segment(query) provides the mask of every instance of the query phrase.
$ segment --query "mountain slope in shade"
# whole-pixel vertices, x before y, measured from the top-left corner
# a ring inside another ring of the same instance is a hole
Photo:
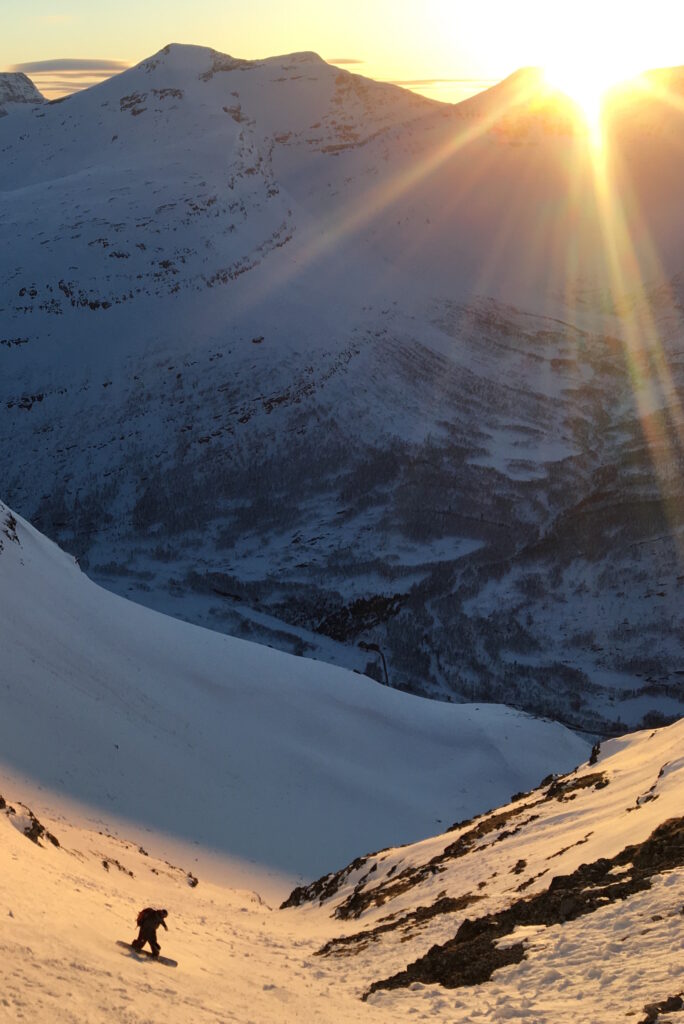
[[[385,678],[380,657],[359,643],[381,647],[392,685],[447,700],[500,700],[603,734],[673,718],[684,708],[680,619],[682,530],[681,415],[681,111],[646,94],[634,125],[620,120],[611,194],[635,252],[616,279],[594,190],[597,170],[581,136],[533,121],[501,129],[518,75],[481,99],[481,117],[334,69],[309,52],[247,62],[205,48],[173,46],[95,88],[3,121],[0,134],[0,336],[0,473],[10,505],[75,554],[92,577],[120,593],[180,618]]]
[[[126,820],[142,841],[147,827],[292,878],[312,874],[355,855],[358,848],[411,840],[430,833],[444,813],[468,815],[509,795],[511,788],[530,785],[549,770],[565,769],[586,757],[587,744],[559,725],[538,721],[507,708],[444,705],[390,690],[351,672],[227,637],[159,615],[98,588],[79,572],[71,559],[3,506],[0,516],[0,570],[3,713],[0,717],[0,751],[5,768],[60,798],[77,801],[93,815]]]

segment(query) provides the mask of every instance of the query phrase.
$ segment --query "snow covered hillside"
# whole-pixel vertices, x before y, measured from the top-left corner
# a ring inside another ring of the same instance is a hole
[[[565,770],[586,758],[587,743],[557,724],[537,721],[507,708],[446,705],[389,690],[362,676],[191,626],[124,600],[92,584],[66,555],[3,506],[0,510],[1,666],[0,758],[4,771],[22,778],[38,814],[49,799],[77,803],[88,821],[126,821],[126,836],[142,843],[149,828],[190,847],[195,844],[242,865],[256,864],[289,882],[340,865],[363,849],[413,840],[436,831],[445,816],[469,815],[508,797],[512,789],[529,786],[550,770]]]
[[[622,208],[616,223],[634,241],[628,266],[615,268],[595,195],[596,173],[582,134],[549,121],[524,72],[470,103],[450,107],[337,70],[310,52],[247,62],[205,48],[172,45],[137,67],[76,95],[1,119],[0,128],[0,448],[1,492],[10,505],[73,553],[92,578],[143,603],[202,625],[383,677],[380,646],[393,686],[452,700],[500,700],[604,733],[678,716],[684,708],[682,601],[683,574],[681,249],[682,113],[646,95],[634,112],[615,111],[616,158],[606,190]]]
[[[186,765],[186,789],[159,784],[152,791],[138,774],[144,839],[123,828],[120,813],[129,783],[119,770],[102,770],[112,736],[133,738],[139,711],[121,680],[108,694],[94,672],[105,628],[116,638],[122,601],[97,593],[55,549],[12,517],[3,524],[0,581],[28,579],[37,560],[53,556],[47,582],[60,580],[65,619],[73,612],[73,594],[78,587],[107,618],[92,633],[90,664],[81,666],[78,698],[60,670],[65,655],[47,629],[41,692],[31,683],[36,668],[27,656],[21,676],[33,701],[33,731],[25,733],[27,717],[17,710],[17,686],[2,672],[3,703],[43,782],[35,791],[15,767],[0,766],[0,953],[3,965],[0,1020],[48,1022],[191,1022],[377,1024],[422,1019],[494,1022],[514,1019],[542,1024],[674,1022],[682,1005],[682,914],[684,895],[682,819],[684,723],[608,742],[575,772],[546,779],[538,789],[517,795],[512,803],[411,846],[385,848],[292,893],[284,910],[262,895],[274,889],[260,857],[236,888],[234,865],[224,865],[223,879],[204,869],[210,851],[199,842],[179,858],[170,834],[159,829],[161,803],[189,821],[189,798],[200,804],[216,847],[230,809],[230,785],[216,799],[211,777],[217,763],[206,743],[185,759],[167,725],[178,683],[172,676],[166,688],[138,676],[138,698],[153,721],[144,724],[147,736],[156,729],[154,753]],[[75,787],[48,776],[43,718],[61,728],[60,707],[76,714],[63,734],[75,775],[91,774],[90,790],[103,785],[89,818],[63,795]],[[136,911],[149,904],[169,909],[168,931],[160,934],[163,954],[179,961],[173,969],[115,945],[134,937]],[[333,827],[341,808],[321,760],[309,790],[297,793],[291,835],[302,829],[298,843],[316,841],[299,800],[330,797],[320,828]],[[366,709],[361,728],[374,741],[391,720],[394,700],[409,701],[418,732],[425,702],[378,688],[386,713]],[[272,851],[286,838],[273,810],[284,783],[282,759],[273,787],[250,812],[258,818],[267,807],[263,839]],[[330,736],[349,719],[350,695],[338,689],[338,705],[329,722],[330,771],[342,769]],[[200,638],[234,653],[238,643],[176,624],[175,629],[195,652]],[[207,701],[198,666],[194,681],[196,700],[188,709],[186,734],[192,738]],[[496,709],[481,709],[478,744],[503,724]],[[49,592],[35,610],[32,658],[39,653],[38,629],[45,628]],[[308,692],[308,711],[329,701],[323,677]],[[241,785],[256,766],[256,751],[246,750],[244,764],[232,763]],[[482,791],[464,759],[453,769],[460,783]],[[136,608],[152,651],[155,616]],[[102,756],[92,753],[89,737],[75,731],[84,724],[98,732]],[[544,732],[528,735],[518,753],[527,761]],[[296,716],[304,714],[289,679],[281,678]],[[101,720],[88,711],[92,694],[100,695]],[[310,751],[302,729],[290,722],[293,734]],[[316,667],[338,683],[344,672]],[[281,722],[267,714],[267,725],[278,734]],[[235,678],[224,689],[235,704]],[[470,712],[441,705],[443,714]],[[65,650],[74,627],[61,633]],[[509,740],[518,720],[506,720]],[[280,666],[292,660],[274,653]]]
[[[675,1020],[667,1011],[684,1010],[682,965],[684,948],[684,721],[667,728],[614,740],[593,751],[590,762],[566,776],[549,778],[536,790],[518,795],[511,804],[453,827],[448,833],[415,845],[358,858],[344,870],[294,892],[286,905],[308,908],[303,912],[314,922],[325,912],[339,933],[318,950],[319,960],[390,1020],[407,1013],[463,1021],[531,1020],[536,1024],[578,1021]]]

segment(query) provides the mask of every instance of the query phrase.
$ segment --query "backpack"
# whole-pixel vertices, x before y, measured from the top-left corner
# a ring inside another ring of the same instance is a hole
[[[151,915],[155,913],[154,909],[150,907],[143,908],[138,914],[136,921],[137,926],[140,927],[147,918]]]

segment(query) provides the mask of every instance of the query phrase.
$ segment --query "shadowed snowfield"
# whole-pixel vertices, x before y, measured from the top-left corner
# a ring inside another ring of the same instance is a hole
[[[588,744],[564,728],[500,707],[483,708],[437,703],[387,689],[361,675],[210,632],[152,612],[97,587],[54,545],[20,520],[1,534],[0,573],[3,601],[0,643],[3,653],[3,714],[0,724],[0,747],[5,765],[58,794],[91,807],[95,819],[126,818],[143,838],[148,828],[287,875],[293,883],[340,866],[363,851],[430,835],[446,817],[468,817],[535,783],[550,770],[566,770],[585,758]],[[3,505],[2,522],[15,521]]]

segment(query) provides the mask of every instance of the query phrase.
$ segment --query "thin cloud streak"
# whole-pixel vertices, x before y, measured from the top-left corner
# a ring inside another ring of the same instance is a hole
[[[103,75],[116,73],[127,69],[130,65],[126,62],[118,60],[81,59],[62,58],[64,59],[56,59],[16,64],[10,69],[14,72],[22,72],[28,74],[58,73],[60,74],[93,71]]]
[[[128,69],[130,64],[122,60],[106,59],[63,58],[20,63],[13,66],[12,71],[27,74],[48,100],[58,99],[97,84]]]
[[[105,79],[99,78],[74,78],[70,79],[54,78],[48,78],[40,76],[36,76],[31,79],[34,83],[47,98],[56,98],[60,95],[71,94],[98,84]]]
[[[498,83],[499,79],[450,78],[428,78],[424,79],[398,80],[390,80],[389,84],[401,86],[435,86],[443,84],[456,84],[475,88],[476,87],[487,88]]]
[[[59,69],[53,72],[49,70],[38,72],[33,72],[33,77],[42,77],[51,76],[57,78],[66,80],[75,79],[84,80],[86,79],[101,80],[103,76],[102,71],[87,71],[69,70],[63,71]]]

